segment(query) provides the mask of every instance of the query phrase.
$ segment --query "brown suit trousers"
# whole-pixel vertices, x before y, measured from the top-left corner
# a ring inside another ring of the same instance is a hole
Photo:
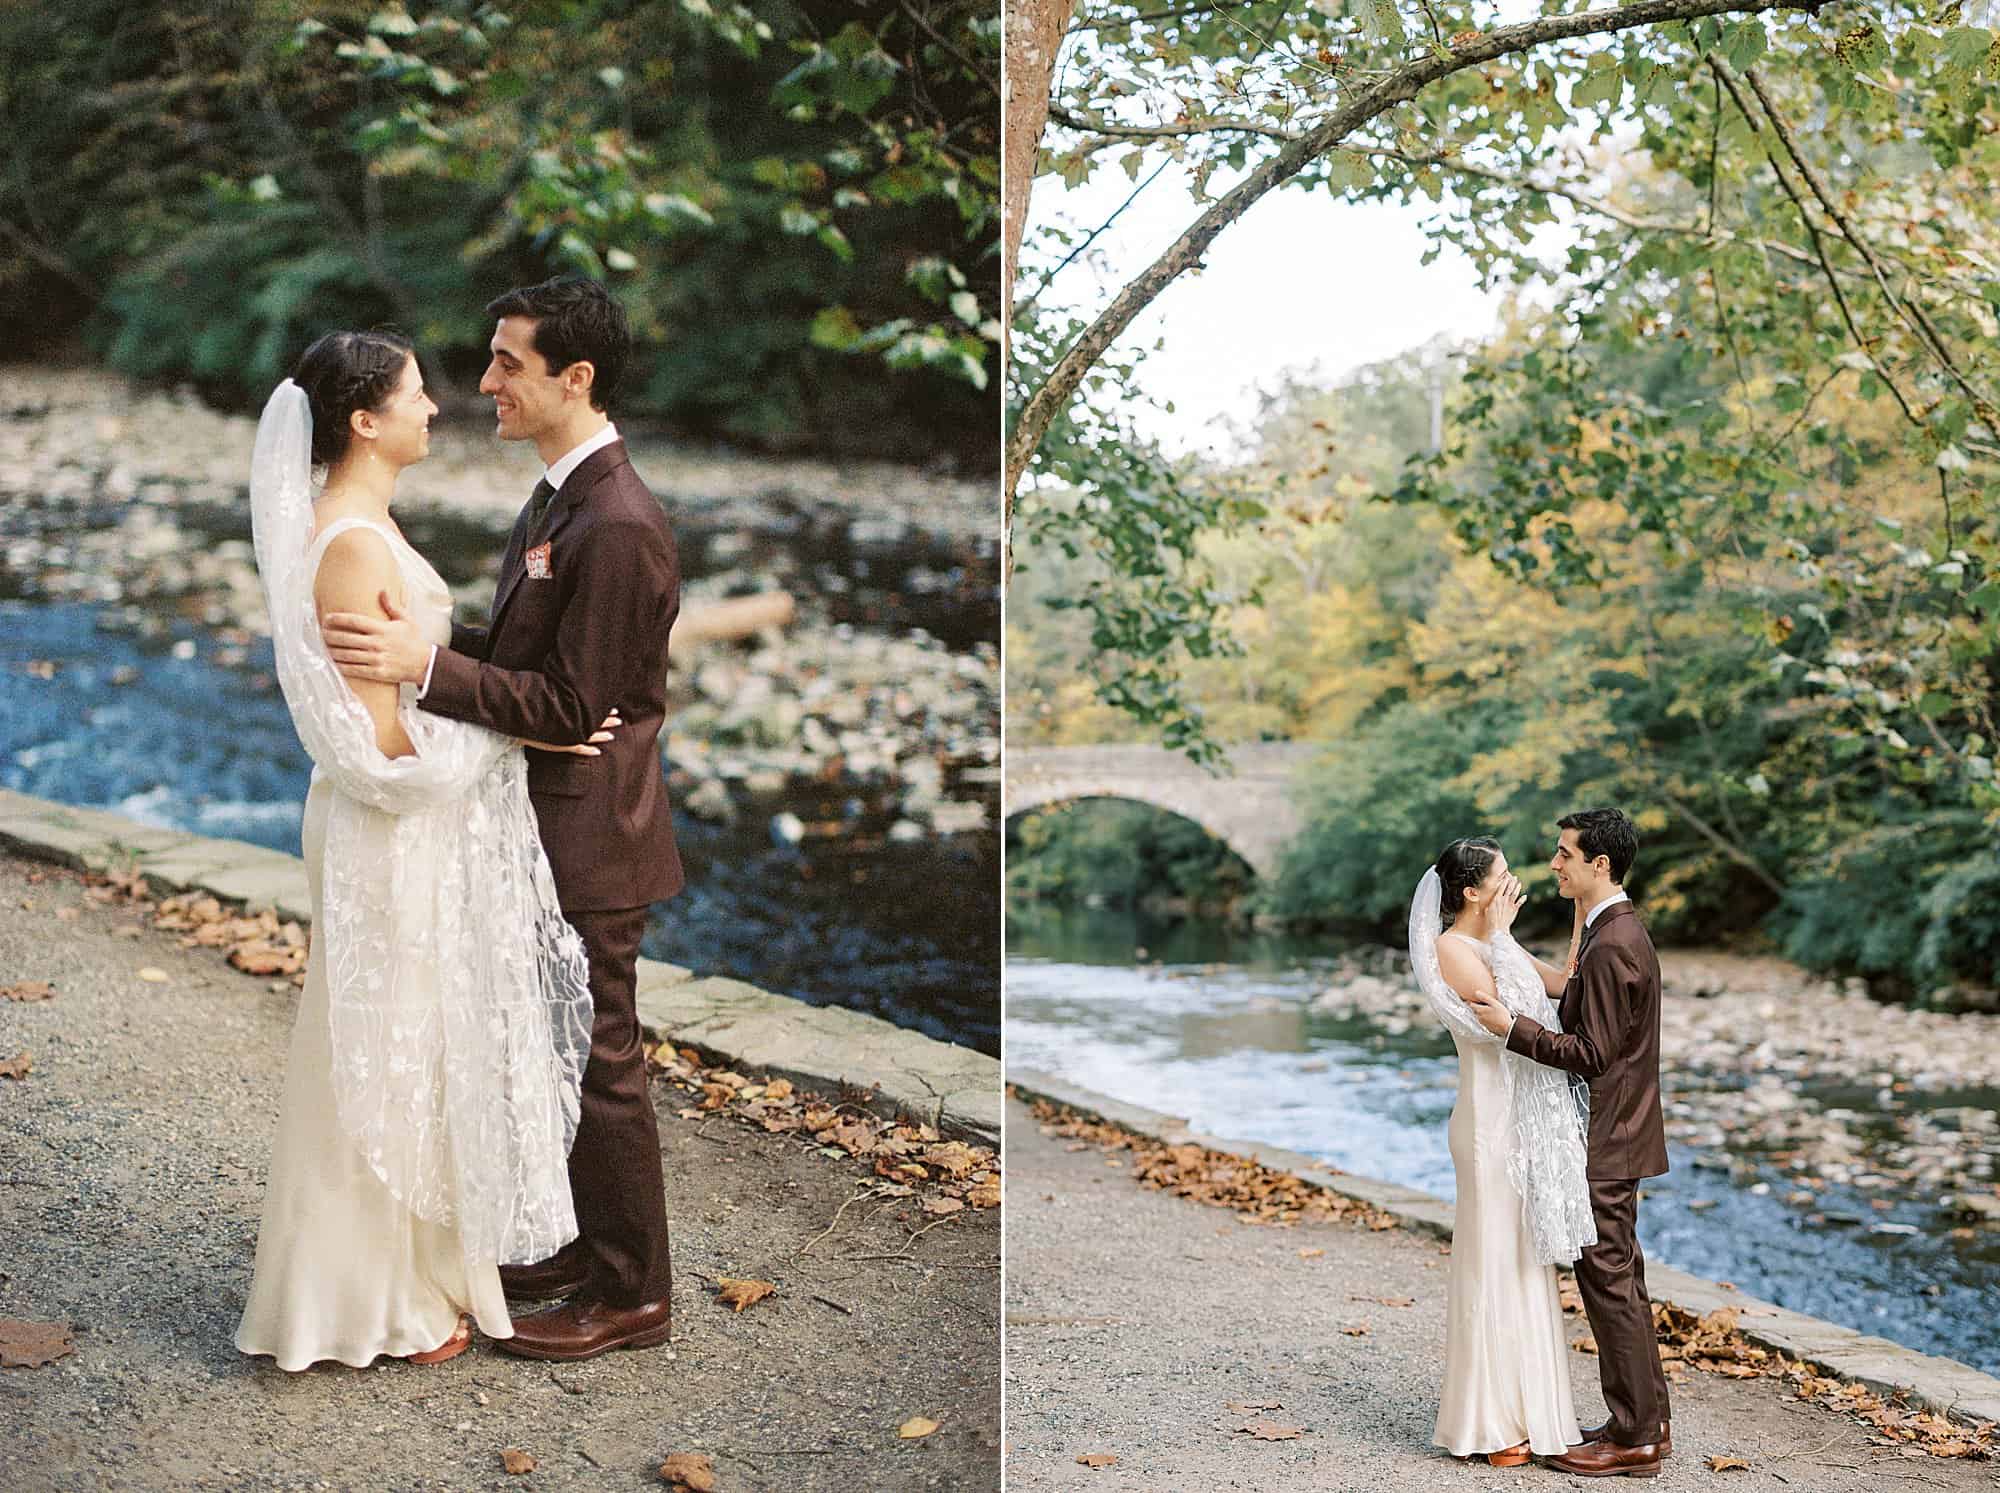
[[[529,751],[529,790],[564,913],[586,944],[594,1009],[592,1048],[583,1077],[582,1114],[568,1169],[581,1234],[561,1255],[587,1259],[593,1289],[613,1305],[631,1306],[669,1296],[670,1260],[659,1142],[636,1014],[636,961],[650,903],[674,896],[684,884],[657,742],[664,723],[668,635],[679,609],[680,580],[674,539],[663,510],[631,466],[623,442],[612,442],[579,464],[536,523],[525,505],[503,558],[490,627],[454,627],[451,648],[436,655],[424,708],[525,739],[583,742],[615,706],[626,723],[597,758]]]
[[[1659,1082],[1660,975],[1656,952],[1631,903],[1605,908],[1586,932],[1576,967],[1559,1004],[1562,1032],[1553,1032],[1526,1016],[1517,1017],[1506,1043],[1511,1051],[1588,1078],[1591,1098],[1586,1168],[1599,1242],[1583,1252],[1575,1269],[1579,1290],[1598,1346],[1601,1381],[1610,1416],[1609,1439],[1627,1446],[1655,1443],[1670,1412],[1636,1227],[1639,1180],[1668,1170]]]

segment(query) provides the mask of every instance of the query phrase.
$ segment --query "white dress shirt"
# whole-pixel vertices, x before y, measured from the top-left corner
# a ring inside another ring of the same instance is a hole
[[[1622,888],[1596,904],[1586,913],[1585,928],[1588,929],[1605,910],[1618,903],[1630,900],[1628,895]]]
[[[543,479],[558,494],[566,480],[590,455],[621,438],[614,423],[608,421],[604,427],[572,448],[546,468]],[[416,692],[416,699],[422,700],[427,694],[435,664],[437,647],[433,644],[427,663],[423,679]]]

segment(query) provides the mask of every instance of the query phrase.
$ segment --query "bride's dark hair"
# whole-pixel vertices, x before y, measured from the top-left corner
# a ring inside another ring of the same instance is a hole
[[[1466,891],[1479,885],[1491,870],[1495,856],[1503,849],[1498,841],[1487,835],[1454,840],[1440,854],[1434,865],[1441,882],[1441,912],[1446,919],[1454,919],[1463,909]]]
[[[344,456],[352,438],[351,415],[358,410],[378,411],[398,386],[414,345],[398,333],[382,330],[332,332],[317,339],[301,356],[290,377],[307,394],[312,418],[312,464],[330,467]]]

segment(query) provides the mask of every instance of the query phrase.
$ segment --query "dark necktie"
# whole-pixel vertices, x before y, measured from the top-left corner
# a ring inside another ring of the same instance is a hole
[[[540,528],[554,496],[558,490],[550,485],[545,478],[538,481],[531,496],[530,505],[530,533]]]

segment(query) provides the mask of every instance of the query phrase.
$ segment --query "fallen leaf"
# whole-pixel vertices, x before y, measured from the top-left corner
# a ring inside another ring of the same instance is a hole
[[[166,983],[170,978],[167,972],[156,967],[148,967],[138,970],[138,979],[150,983]]]
[[[1370,1330],[1369,1324],[1365,1321],[1357,1325],[1341,1328],[1342,1334],[1354,1337],[1362,1337],[1368,1335]]]
[[[74,1352],[74,1344],[69,1324],[60,1322],[36,1322],[18,1319],[0,1318],[0,1367],[39,1367]]]
[[[940,1422],[919,1416],[905,1421],[898,1429],[898,1436],[902,1439],[915,1439],[927,1436],[939,1429]]]
[[[0,1078],[22,1079],[32,1070],[32,1059],[30,1054],[24,1051],[10,1058],[0,1059]]]
[[[667,1456],[658,1469],[659,1477],[671,1486],[689,1493],[713,1493],[717,1486],[712,1461],[708,1455],[696,1453],[674,1453]]]
[[[0,988],[0,999],[19,1002],[31,1002],[47,1000],[55,994],[54,985],[44,981],[23,981]]]
[[[1114,1454],[1095,1452],[1078,1455],[1075,1459],[1077,1463],[1093,1469],[1107,1467],[1113,1465],[1118,1461],[1118,1457]]]
[[[1323,1257],[1326,1252],[1323,1248],[1302,1248],[1297,1252],[1300,1259],[1315,1259]]]
[[[534,1471],[537,1465],[535,1457],[525,1451],[515,1448],[505,1448],[500,1453],[505,1471],[511,1475],[521,1475]]]
[[[1237,1429],[1250,1435],[1255,1439],[1268,1440],[1286,1440],[1299,1438],[1302,1433],[1302,1427],[1282,1425],[1263,1418],[1257,1418],[1247,1422]]]
[[[719,1290],[718,1298],[723,1304],[730,1305],[739,1313],[746,1307],[773,1294],[777,1288],[774,1283],[768,1281],[722,1277],[718,1279]]]
[[[1266,1402],[1227,1402],[1225,1408],[1240,1413],[1246,1413],[1260,1411],[1269,1411],[1283,1408],[1281,1402],[1273,1401]]]
[[[771,1081],[766,1087],[765,1096],[768,1100],[775,1101],[787,1099],[794,1095],[794,1087],[790,1080],[779,1078]]]
[[[1709,1470],[1718,1472],[1732,1470],[1750,1470],[1752,1465],[1748,1460],[1734,1456],[1712,1455],[1706,1460]]]
[[[921,1205],[924,1212],[936,1216],[947,1216],[962,1210],[966,1205],[956,1198],[937,1196],[924,1199]]]
[[[1001,1183],[997,1178],[974,1187],[968,1192],[966,1200],[973,1208],[994,1208],[1000,1206],[1002,1201]]]

